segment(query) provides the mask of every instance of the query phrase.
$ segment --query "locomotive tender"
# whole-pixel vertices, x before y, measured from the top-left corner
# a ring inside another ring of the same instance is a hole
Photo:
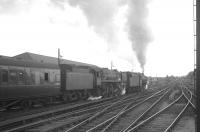
[[[14,105],[19,105],[23,107],[29,107],[35,104],[47,104],[54,101],[61,100],[66,102],[71,101],[82,99],[86,99],[90,96],[100,96],[104,97],[117,96],[121,96],[122,90],[126,89],[127,93],[129,93],[137,91],[141,91],[146,83],[146,78],[143,74],[128,72],[119,72],[116,70],[110,70],[106,68],[102,68],[95,66],[88,65],[64,64],[60,64],[59,66],[55,64],[21,60],[9,57],[0,57],[0,108],[4,107],[8,107]]]

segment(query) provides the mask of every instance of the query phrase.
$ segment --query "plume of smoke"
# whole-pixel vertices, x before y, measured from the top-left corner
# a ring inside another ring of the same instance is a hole
[[[123,1],[119,0],[69,0],[69,3],[73,6],[77,6],[83,11],[87,18],[89,26],[90,26],[98,33],[105,38],[108,42],[108,50],[114,50],[117,46],[118,40],[116,28],[115,24],[113,19],[118,10],[121,5],[127,4],[129,8],[128,7],[127,26],[128,36],[131,41],[132,45],[132,48],[135,52],[138,60],[142,69],[143,69],[146,62],[146,57],[145,55],[148,43],[151,41],[151,35],[148,28],[146,21],[147,15],[148,15],[148,11],[147,6],[149,2],[149,0],[127,0]]]
[[[69,0],[69,3],[73,6],[77,6],[83,11],[86,16],[88,21],[88,25],[92,27],[94,30],[96,32],[102,36],[107,40],[108,46],[108,51],[112,51],[113,50],[117,47],[118,39],[116,32],[117,27],[115,26],[114,21],[113,19],[115,14],[118,10],[118,5],[120,4],[120,0]]]
[[[145,55],[148,43],[151,41],[151,35],[148,28],[146,21],[147,15],[148,15],[148,11],[147,6],[149,2],[149,0],[44,0],[46,5],[50,5],[52,4],[64,10],[65,8],[66,1],[72,6],[77,7],[81,9],[85,15],[88,21],[88,25],[96,32],[106,39],[108,44],[108,50],[111,51],[115,51],[115,49],[117,49],[119,41],[118,38],[118,32],[117,28],[119,28],[115,25],[115,21],[114,18],[119,9],[119,6],[123,5],[127,5],[128,6],[126,27],[127,27],[128,36],[132,44],[132,48],[135,52],[138,60],[142,69],[144,66],[146,62],[146,57]],[[20,10],[25,7],[29,8],[32,4],[33,0],[0,0],[0,14],[7,13],[11,13],[16,12]],[[131,60],[132,59],[127,60],[130,62]]]
[[[29,6],[32,1],[33,0],[0,0],[0,14],[3,14],[16,13],[24,9],[28,9]]]
[[[135,52],[138,60],[142,69],[143,69],[146,62],[146,51],[148,43],[152,40],[151,38],[151,34],[148,28],[146,20],[148,13],[147,4],[148,6],[149,0],[129,0],[128,3],[129,8],[128,9],[127,28],[128,32],[128,36],[131,41],[132,45],[132,48]]]

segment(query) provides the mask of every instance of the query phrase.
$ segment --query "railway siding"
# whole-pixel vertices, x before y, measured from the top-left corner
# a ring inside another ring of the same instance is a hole
[[[10,121],[17,126],[10,129],[3,129],[8,132],[15,131],[40,132],[64,131],[67,132],[118,132],[116,131],[125,132],[130,132],[134,131],[143,132],[159,132],[161,131],[166,132],[170,131],[175,132],[179,132],[194,131],[195,125],[195,97],[189,88],[181,80],[176,80],[175,82],[170,84],[164,89],[160,90],[158,89],[154,91],[150,90],[146,90],[146,92],[135,94],[129,94],[119,98],[98,101],[92,101],[89,105],[86,103],[82,105],[77,105],[77,107],[70,107],[72,109],[62,108],[58,110],[52,110],[42,113],[34,115],[29,115],[24,118],[29,120],[23,124],[23,117]],[[4,125],[1,121],[0,126],[4,127]],[[17,124],[18,119],[22,124]],[[35,119],[31,117],[38,117]]]
[[[89,130],[88,127],[82,127],[84,128],[84,132],[85,131],[95,131],[95,132],[103,129],[105,125],[106,127],[107,125],[108,124],[113,123],[111,122],[120,116],[126,112],[124,111],[131,111],[131,109],[136,108],[137,110],[138,106],[141,106],[139,110],[138,108],[138,112],[141,112],[141,110],[144,110],[144,106],[143,106],[140,104],[146,103],[146,107],[147,109],[149,105],[150,106],[151,103],[146,100],[148,100],[152,98],[157,97],[159,95],[161,95],[161,91],[162,92],[166,89],[162,90],[149,97],[142,100],[138,102],[132,102],[128,104],[122,109],[117,113],[114,114],[116,115],[111,116],[113,117],[107,118],[105,119],[104,116],[98,117],[102,120],[103,120],[105,121],[102,121],[97,124],[90,124],[90,126],[92,126]],[[79,129],[78,128],[74,129],[70,129],[66,130],[66,132],[73,131],[82,131],[83,129]],[[99,120],[98,118],[97,120]]]

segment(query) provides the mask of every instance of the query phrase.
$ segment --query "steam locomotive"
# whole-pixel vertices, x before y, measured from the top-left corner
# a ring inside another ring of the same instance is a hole
[[[106,68],[101,68],[96,66],[86,65],[64,64],[57,65],[50,63],[42,63],[24,60],[15,59],[10,57],[0,57],[0,108],[8,108],[17,105],[21,107],[30,107],[34,105],[39,104],[45,105],[52,102],[61,101],[67,102],[71,101],[82,100],[86,99],[91,96],[102,96],[103,98],[107,97],[116,96],[120,96],[125,89],[127,94],[128,93],[142,90],[146,84],[147,79],[144,75],[140,73],[124,72],[120,72],[116,70],[110,70]]]

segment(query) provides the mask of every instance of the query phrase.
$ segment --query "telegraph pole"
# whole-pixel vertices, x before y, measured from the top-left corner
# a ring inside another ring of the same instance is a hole
[[[60,54],[60,49],[58,47],[58,66],[60,67],[61,62],[61,58],[62,56]]]
[[[60,49],[58,47],[58,66],[60,66]]]

